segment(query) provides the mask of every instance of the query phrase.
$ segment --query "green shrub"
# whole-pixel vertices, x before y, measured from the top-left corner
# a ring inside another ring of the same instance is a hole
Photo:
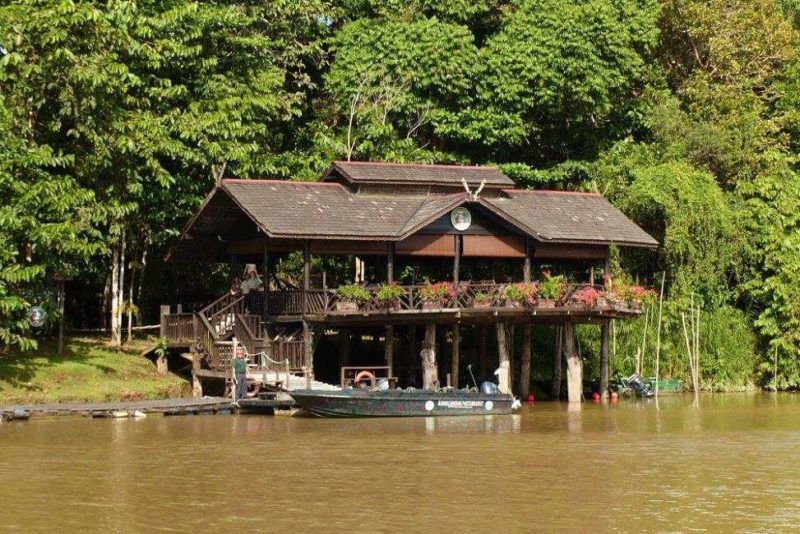
[[[379,287],[376,296],[379,302],[391,302],[399,300],[405,293],[405,289],[396,283],[392,283],[390,284],[383,284]]]
[[[337,294],[342,301],[351,302],[362,304],[371,301],[371,294],[366,288],[358,284],[347,284],[349,285],[340,286],[336,291]]]

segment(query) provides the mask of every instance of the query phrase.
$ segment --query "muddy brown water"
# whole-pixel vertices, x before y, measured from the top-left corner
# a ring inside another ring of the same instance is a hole
[[[43,419],[0,424],[0,530],[121,531],[318,531],[516,532],[521,531],[793,531],[800,525],[800,395],[745,395],[703,396],[699,408],[692,406],[691,397],[661,398],[659,411],[653,402],[624,401],[614,406],[587,404],[573,412],[564,404],[542,403],[511,417],[331,420],[291,417],[236,416],[152,417],[142,420]]]

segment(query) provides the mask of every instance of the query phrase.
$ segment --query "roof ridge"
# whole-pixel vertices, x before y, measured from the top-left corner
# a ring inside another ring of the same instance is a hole
[[[489,169],[499,170],[498,166],[490,165],[485,165],[447,164],[425,163],[407,163],[385,162],[361,161],[352,161],[334,160],[333,164],[354,164],[358,165],[395,166],[408,166],[449,168],[468,169],[476,170]]]
[[[521,193],[526,194],[558,195],[571,195],[594,196],[605,198],[603,195],[597,192],[570,191],[560,190],[538,190],[509,188],[511,189],[502,189],[503,192],[513,194]]]
[[[284,185],[298,185],[334,187],[343,187],[340,183],[334,182],[308,181],[303,181],[288,179],[272,179],[250,178],[222,178],[223,183],[229,182],[242,183],[276,183]]]

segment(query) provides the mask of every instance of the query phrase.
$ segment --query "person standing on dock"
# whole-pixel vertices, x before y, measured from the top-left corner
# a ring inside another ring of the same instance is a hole
[[[234,373],[235,395],[235,402],[245,398],[247,390],[247,379],[246,375],[247,367],[247,363],[244,348],[242,345],[237,345],[232,364]]]

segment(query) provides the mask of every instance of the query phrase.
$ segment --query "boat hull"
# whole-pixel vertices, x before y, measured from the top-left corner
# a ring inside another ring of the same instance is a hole
[[[460,391],[440,392],[417,390],[411,392],[404,390],[393,390],[373,392],[368,390],[353,389],[337,391],[317,390],[298,390],[290,393],[297,404],[305,413],[321,417],[416,417],[439,416],[500,415],[512,413],[515,407],[515,400],[512,395],[502,394],[490,395]]]

